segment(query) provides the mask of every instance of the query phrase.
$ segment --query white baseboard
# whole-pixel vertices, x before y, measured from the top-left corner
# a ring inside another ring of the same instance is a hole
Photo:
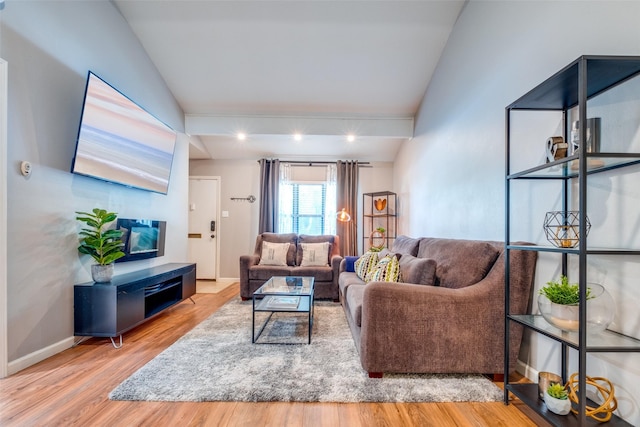
[[[539,372],[520,360],[518,358],[516,366],[516,371],[536,384],[538,381],[538,374]]]
[[[22,370],[50,357],[67,349],[72,347],[75,342],[75,337],[69,337],[69,338],[62,340],[47,347],[39,350],[8,363],[8,375],[12,375]]]

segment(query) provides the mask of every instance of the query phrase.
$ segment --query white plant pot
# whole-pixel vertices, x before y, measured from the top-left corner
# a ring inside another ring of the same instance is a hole
[[[545,391],[544,398],[545,403],[548,409],[552,412],[559,415],[566,415],[570,412],[571,408],[571,400],[567,399],[558,399],[553,397],[549,395],[547,391]]]
[[[99,283],[103,283],[110,282],[113,276],[114,272],[114,264],[103,265],[95,264],[91,266],[91,271],[94,282]]]

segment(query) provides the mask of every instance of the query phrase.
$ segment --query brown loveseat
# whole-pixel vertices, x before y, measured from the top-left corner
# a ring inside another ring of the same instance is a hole
[[[387,282],[371,282],[367,284],[353,272],[345,271],[346,262],[342,262],[339,280],[340,298],[353,336],[360,354],[361,364],[371,377],[378,377],[385,373],[464,373],[499,374],[504,372],[504,295],[505,263],[504,242],[424,238],[416,239],[400,235],[396,240],[391,252],[400,254],[400,273],[422,284]],[[534,276],[537,253],[532,251],[510,251],[511,303],[512,313],[526,313]],[[510,371],[514,371],[521,342],[522,328],[514,324],[511,328]]]
[[[310,235],[263,233],[257,236],[254,253],[253,255],[244,255],[240,257],[240,295],[243,300],[250,299],[257,288],[274,276],[311,276],[315,277],[314,286],[314,297],[318,299],[327,299],[338,300],[338,277],[340,264],[343,259],[339,252],[339,237],[334,235],[326,235],[314,236]],[[303,257],[302,243],[321,243],[329,242],[328,259],[326,265],[318,266],[301,266]],[[286,265],[260,265],[263,242],[278,243],[289,243],[289,248],[286,255]]]

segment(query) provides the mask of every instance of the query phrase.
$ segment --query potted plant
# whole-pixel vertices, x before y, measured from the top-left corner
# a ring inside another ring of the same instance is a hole
[[[545,392],[545,402],[547,407],[550,411],[559,415],[567,415],[571,409],[571,402],[568,398],[568,393],[566,389],[562,384],[556,383],[551,383]]]
[[[113,275],[113,263],[118,259],[126,255],[121,249],[124,245],[121,239],[122,235],[122,231],[108,228],[109,224],[113,222],[117,217],[116,213],[97,208],[94,208],[92,213],[76,211],[77,216],[76,219],[87,224],[80,232],[80,244],[77,249],[80,253],[89,255],[98,263],[92,266],[92,276],[94,281],[100,283],[110,281]]]
[[[541,314],[548,323],[560,329],[571,332],[579,331],[579,309],[580,295],[578,283],[570,284],[568,278],[562,274],[559,281],[550,281],[541,289],[538,299],[538,304]],[[588,333],[604,331],[613,320],[614,314],[614,301],[603,286],[597,283],[588,283],[586,289],[587,317]]]

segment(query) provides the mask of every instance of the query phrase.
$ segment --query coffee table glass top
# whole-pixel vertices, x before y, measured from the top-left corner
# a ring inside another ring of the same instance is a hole
[[[255,291],[254,296],[267,295],[296,295],[307,296],[313,294],[314,284],[314,277],[275,276],[266,282],[259,288]]]

